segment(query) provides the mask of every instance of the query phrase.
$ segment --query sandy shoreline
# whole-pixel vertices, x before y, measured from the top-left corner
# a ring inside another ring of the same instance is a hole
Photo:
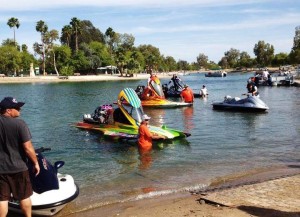
[[[147,79],[149,78],[149,74],[136,74],[132,77],[121,77],[118,75],[95,75],[73,76],[46,76],[24,77],[1,77],[0,80],[0,84],[17,83],[41,83],[60,82],[79,82],[100,81],[112,81],[117,80],[115,81],[126,80],[140,80]],[[172,77],[166,73],[161,73],[157,75],[159,78]]]
[[[187,216],[190,217],[194,216],[217,217],[243,217],[258,216],[271,217],[275,216],[300,217],[300,208],[298,205],[300,201],[300,193],[298,190],[300,182],[300,165],[289,165],[287,166],[274,168],[270,170],[263,170],[255,174],[252,174],[232,180],[229,179],[226,183],[219,183],[202,192],[181,192],[168,195],[139,200],[113,204],[94,208],[89,207],[80,210],[76,201],[70,204],[56,216],[60,217],[64,216],[73,217],[83,217],[87,216],[92,217],[104,216],[141,217],[164,217],[168,216],[177,217]]]

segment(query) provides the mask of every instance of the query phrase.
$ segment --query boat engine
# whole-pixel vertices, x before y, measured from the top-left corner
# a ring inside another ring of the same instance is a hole
[[[96,108],[94,112],[93,117],[92,117],[94,121],[97,121],[102,124],[108,124],[108,121],[109,117],[113,112],[113,110],[112,105],[110,105],[104,104],[106,105],[102,105]]]

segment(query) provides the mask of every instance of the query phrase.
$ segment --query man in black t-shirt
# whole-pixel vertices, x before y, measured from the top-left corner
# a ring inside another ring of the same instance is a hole
[[[0,163],[0,213],[2,217],[8,214],[8,202],[13,194],[14,199],[20,201],[20,207],[25,216],[31,216],[31,202],[30,197],[33,192],[29,176],[27,165],[28,160],[32,161],[35,170],[35,174],[39,175],[40,169],[34,148],[31,142],[31,135],[26,123],[22,120],[17,118],[20,114],[20,109],[26,103],[19,102],[12,97],[5,97],[0,103]]]

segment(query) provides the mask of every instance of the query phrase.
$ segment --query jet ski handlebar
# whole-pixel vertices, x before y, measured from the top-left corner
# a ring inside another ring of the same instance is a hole
[[[42,147],[35,149],[36,152],[40,152],[41,154],[41,152],[50,151],[51,149],[52,148],[47,148]]]

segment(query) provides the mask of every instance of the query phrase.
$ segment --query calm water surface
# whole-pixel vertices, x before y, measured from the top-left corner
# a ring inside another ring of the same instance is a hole
[[[73,209],[77,210],[90,208],[112,203],[191,189],[199,189],[204,188],[217,178],[278,166],[299,164],[300,154],[300,89],[295,87],[259,87],[260,97],[270,108],[269,112],[262,114],[214,111],[211,105],[212,101],[220,101],[227,95],[242,97],[246,90],[246,80],[252,74],[230,74],[224,78],[205,78],[203,73],[181,77],[195,91],[199,91],[201,86],[205,83],[209,92],[208,100],[196,99],[193,108],[163,109],[145,109],[146,113],[152,117],[150,124],[157,125],[165,124],[169,127],[188,132],[193,135],[185,139],[175,141],[169,144],[157,144],[149,155],[140,155],[135,145],[114,141],[105,140],[98,134],[80,130],[71,125],[81,120],[84,113],[91,113],[99,105],[116,101],[118,93],[125,87],[130,87],[134,89],[140,84],[145,85],[146,80],[134,81],[123,81],[38,84],[0,84],[1,98],[10,95],[26,103],[22,110],[22,117],[28,124],[31,130],[35,147],[51,147],[52,151],[46,154],[50,161],[65,160],[65,165],[59,172],[71,174],[79,185],[81,190],[80,196],[74,203]],[[166,83],[169,79],[161,79],[162,83]]]

